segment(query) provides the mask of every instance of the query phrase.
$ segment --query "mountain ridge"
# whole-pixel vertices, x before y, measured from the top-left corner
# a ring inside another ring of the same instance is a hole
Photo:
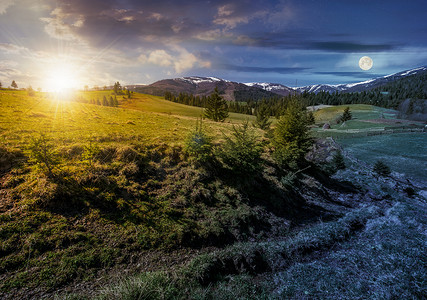
[[[375,78],[360,82],[344,84],[316,84],[293,88],[279,83],[257,82],[252,82],[242,83],[223,79],[211,76],[206,77],[198,76],[190,76],[159,80],[151,84],[145,85],[127,85],[128,88],[135,91],[160,96],[164,96],[165,92],[169,92],[177,96],[181,93],[191,94],[195,96],[208,96],[217,88],[222,96],[229,101],[240,101],[259,100],[263,98],[270,98],[280,96],[287,96],[291,94],[307,92],[316,94],[322,92],[334,93],[336,92],[343,93],[360,92],[372,90],[386,84],[409,76],[418,74],[423,72],[427,72],[427,65]]]

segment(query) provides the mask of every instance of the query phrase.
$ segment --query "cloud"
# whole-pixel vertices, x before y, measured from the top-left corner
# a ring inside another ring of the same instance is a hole
[[[0,15],[6,13],[7,9],[14,4],[14,0],[1,0],[0,3]]]
[[[143,63],[150,63],[161,66],[168,67],[166,66],[171,66],[173,63],[173,57],[164,50],[156,50],[154,51],[153,51],[147,56],[143,54],[140,55],[138,60]]]
[[[176,45],[173,50],[173,54],[169,53],[162,49],[155,50],[147,54],[141,54],[138,58],[139,62],[144,64],[148,63],[164,67],[174,66],[173,67],[176,73],[181,73],[196,66],[206,68],[211,68],[211,63],[207,60],[203,59],[189,52],[185,49]]]
[[[214,19],[213,23],[217,25],[224,25],[228,29],[234,29],[237,25],[242,24],[247,24],[252,19],[265,17],[267,15],[267,11],[262,9],[257,10],[257,6],[252,3],[247,3],[243,1],[241,2],[236,2],[232,4],[228,4],[217,7],[217,14]]]
[[[4,43],[0,43],[0,51],[2,51],[8,53],[17,53],[21,51],[28,50],[24,47],[19,46],[12,44]]]
[[[274,10],[270,11],[266,19],[271,24],[277,29],[286,27],[289,24],[296,19],[296,15],[295,8],[291,7],[290,3],[279,3]]]
[[[241,72],[265,73],[270,73],[289,74],[302,72],[306,70],[309,70],[311,68],[297,67],[260,67],[244,66],[240,66],[229,64],[219,64],[218,66],[219,68],[229,70]]]
[[[65,13],[61,8],[57,8],[51,12],[51,18],[41,18],[41,22],[42,21],[46,23],[45,27],[45,31],[52,37],[63,40],[67,40],[71,41],[74,40],[78,40],[78,36],[73,31],[79,28],[83,27],[85,18],[81,15],[73,15]]]
[[[330,75],[348,77],[358,78],[367,79],[385,76],[387,74],[382,74],[368,73],[361,71],[357,72],[347,72],[333,71],[327,72],[329,71],[323,72],[324,71],[320,71],[316,72],[313,72],[313,74],[326,75]]]
[[[376,52],[387,51],[395,49],[397,45],[387,44],[365,44],[352,42],[330,41],[326,41],[322,42],[311,42],[311,48],[318,50],[323,50],[337,52]]]
[[[214,24],[221,25],[225,25],[227,29],[228,28],[230,29],[235,28],[238,24],[243,23],[248,23],[249,21],[249,17],[247,16],[243,16],[236,13],[234,9],[232,4],[226,4],[228,5],[219,6],[217,15],[214,21],[213,20]]]

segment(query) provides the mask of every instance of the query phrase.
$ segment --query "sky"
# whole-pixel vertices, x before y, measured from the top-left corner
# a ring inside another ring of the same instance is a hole
[[[216,1],[158,0],[154,1],[134,0],[0,0],[0,81],[3,87],[10,86],[13,79],[21,87],[41,88],[48,91],[52,86],[64,84],[78,88],[111,85],[118,80],[122,85],[133,84],[149,84],[162,79],[186,76],[213,76],[237,82],[265,82],[280,83],[291,87],[325,83],[334,84],[358,82],[421,66],[427,66],[427,0],[338,0],[322,1],[296,0],[270,1],[266,0]],[[370,56],[374,66],[368,71],[361,70],[357,64],[361,56]]]

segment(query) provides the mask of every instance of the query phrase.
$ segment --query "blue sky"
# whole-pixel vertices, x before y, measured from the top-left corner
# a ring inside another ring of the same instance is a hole
[[[290,86],[323,83],[335,84],[357,82],[420,66],[427,65],[427,0],[398,1],[392,0],[383,1],[373,0],[348,1],[344,0],[316,1],[295,0],[283,1],[197,1],[75,0],[0,0],[0,81],[5,88],[15,79],[19,86],[49,89],[57,77],[65,77],[74,87],[110,85],[119,80],[122,84],[151,83],[161,79],[195,75],[204,76],[214,76],[238,82],[273,82]],[[357,67],[359,58],[366,55],[373,59],[374,65],[368,72]]]

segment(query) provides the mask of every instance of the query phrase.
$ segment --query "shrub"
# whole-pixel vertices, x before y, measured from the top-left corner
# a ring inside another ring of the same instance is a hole
[[[338,151],[334,154],[331,164],[332,162],[332,167],[336,170],[341,170],[346,168],[345,161],[344,162],[344,157],[341,152],[342,151]]]
[[[239,127],[233,126],[233,138],[224,135],[225,140],[226,140],[219,154],[225,164],[234,172],[244,176],[251,175],[260,170],[261,166],[261,162],[262,146],[255,135],[254,130],[250,129],[248,122],[246,122]]]
[[[378,160],[375,164],[373,168],[373,171],[379,175],[382,176],[386,176],[390,175],[391,171],[389,167],[382,161],[380,160]]]
[[[54,170],[59,163],[59,156],[53,144],[49,138],[42,134],[39,138],[36,138],[32,140],[29,146],[30,161],[34,162],[46,170],[49,177],[54,177]]]
[[[206,162],[210,160],[212,156],[212,139],[203,131],[202,126],[202,120],[199,121],[201,122],[197,121],[195,130],[190,133],[185,141],[185,146],[184,150],[189,156],[197,162],[202,163]]]

